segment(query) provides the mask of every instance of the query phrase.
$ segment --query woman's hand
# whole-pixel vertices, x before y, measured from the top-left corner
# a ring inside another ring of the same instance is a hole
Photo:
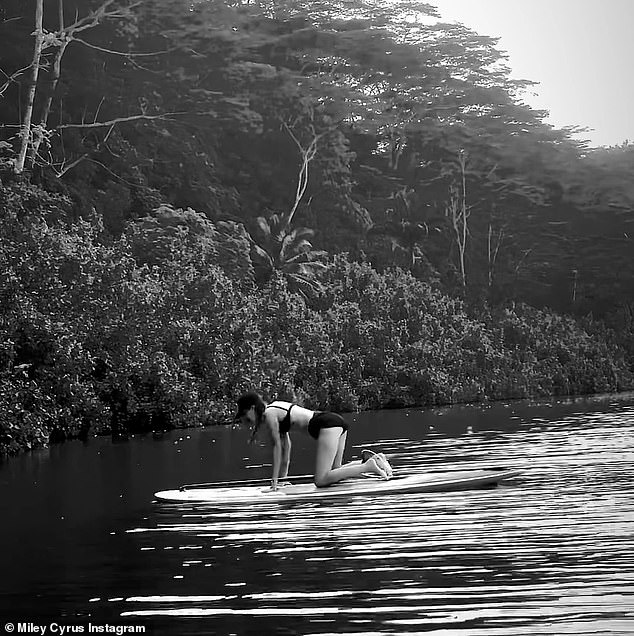
[[[282,488],[293,485],[289,482],[279,482],[275,484],[273,483],[272,483],[268,490],[272,492],[276,492],[279,488]]]

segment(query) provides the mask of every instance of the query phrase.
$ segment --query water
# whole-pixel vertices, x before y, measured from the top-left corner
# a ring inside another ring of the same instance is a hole
[[[146,626],[147,634],[307,635],[350,634],[501,635],[634,634],[634,395],[567,402],[498,404],[422,412],[413,410],[367,413],[347,417],[354,422],[349,439],[349,455],[368,445],[393,454],[396,472],[501,466],[525,468],[524,474],[495,489],[449,493],[367,497],[299,504],[274,504],[226,510],[152,502],[152,492],[188,482],[268,476],[268,451],[246,445],[246,431],[217,428],[176,432],[156,441],[150,435],[114,445],[107,439],[61,445],[11,460],[0,466],[0,617],[6,621],[41,624]],[[292,473],[308,472],[312,461],[313,441],[299,437],[294,440]]]

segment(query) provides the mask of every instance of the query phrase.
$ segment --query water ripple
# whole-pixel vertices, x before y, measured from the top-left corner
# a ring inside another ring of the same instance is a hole
[[[121,617],[176,619],[187,617],[202,620],[184,623],[188,633],[230,633],[308,634],[312,636],[404,634],[489,636],[589,634],[632,635],[634,625],[634,407],[618,404],[614,413],[574,413],[557,420],[515,416],[512,430],[471,432],[455,438],[432,431],[423,441],[398,432],[399,438],[378,440],[377,446],[397,457],[399,471],[478,468],[521,463],[526,470],[521,477],[496,489],[442,494],[413,494],[296,505],[278,505],[222,510],[164,504],[157,509],[155,520],[127,531],[145,555],[162,555],[163,593],[128,596],[121,606]],[[182,577],[174,584],[164,571]],[[196,551],[195,559],[185,555],[186,550]]]

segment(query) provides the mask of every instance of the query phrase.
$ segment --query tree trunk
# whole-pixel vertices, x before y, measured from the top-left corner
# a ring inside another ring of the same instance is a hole
[[[466,248],[468,236],[468,219],[470,212],[466,202],[466,159],[464,151],[460,151],[458,162],[461,173],[460,189],[453,184],[450,190],[450,197],[449,204],[446,209],[447,213],[451,220],[459,250],[459,263],[462,287],[466,291]]]
[[[35,29],[34,34],[35,38],[33,59],[32,64],[31,83],[27,97],[27,103],[20,135],[21,139],[20,150],[14,166],[14,170],[16,174],[22,174],[24,170],[27,153],[29,147],[31,136],[31,130],[34,104],[40,67],[43,39],[43,0],[36,0]]]
[[[461,231],[460,254],[461,272],[463,289],[466,289],[466,273],[465,256],[468,232],[468,227],[467,220],[469,215],[466,203],[466,162],[464,152],[460,152],[461,183]]]
[[[309,178],[309,165],[316,155],[318,143],[320,139],[326,133],[317,134],[312,124],[310,127],[312,138],[305,149],[299,140],[292,131],[288,125],[284,123],[283,125],[299,150],[301,157],[301,165],[299,171],[294,203],[284,221],[284,228],[289,229],[294,217],[307,189]]]
[[[34,166],[40,146],[44,138],[44,131],[47,125],[53,99],[61,73],[61,60],[70,41],[64,32],[64,21],[63,0],[58,0],[59,30],[61,42],[55,55],[52,70],[52,76],[50,88],[43,106],[40,121],[40,125],[34,133],[32,146],[29,155],[29,166]]]
[[[491,288],[493,284],[494,271],[497,258],[502,242],[504,233],[503,229],[498,230],[495,240],[495,245],[493,245],[493,227],[491,222],[489,222],[488,229],[487,244],[488,266],[488,287]]]

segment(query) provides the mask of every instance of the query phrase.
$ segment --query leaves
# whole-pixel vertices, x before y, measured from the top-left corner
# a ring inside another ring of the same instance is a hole
[[[313,237],[315,231],[303,227],[290,229],[287,224],[287,220],[280,215],[274,214],[267,218],[258,216],[256,223],[262,241],[261,246],[253,239],[253,249],[262,270],[261,276],[266,281],[276,272],[287,280],[290,289],[296,291],[305,297],[315,295],[321,288],[319,277],[326,267],[321,261],[326,255],[326,251],[314,250],[312,244],[308,239]]]
[[[513,80],[497,42],[459,25],[428,24],[436,9],[424,3],[386,4],[371,0],[234,4],[221,1],[150,0],[140,3],[66,0],[63,33],[57,12],[45,5],[41,69],[36,86],[22,80],[33,68],[33,4],[5,0],[0,25],[0,175],[2,179],[2,300],[6,347],[0,355],[9,392],[15,389],[28,416],[20,424],[35,441],[42,431],[81,431],[84,417],[121,428],[174,423],[219,412],[236,389],[250,383],[352,408],[627,385],[629,375],[608,330],[584,333],[576,322],[557,321],[547,310],[535,313],[520,302],[583,315],[625,311],[634,290],[632,266],[632,145],[593,151],[545,123],[546,112],[531,109],[521,99],[530,82]],[[17,183],[9,176],[25,138],[32,149],[33,173]],[[27,136],[19,134],[33,85],[37,92]],[[469,304],[492,307],[496,318],[470,315]],[[96,386],[91,374],[96,359],[107,366]],[[594,358],[616,359],[616,377]],[[506,344],[494,321],[503,324],[512,346]],[[464,306],[439,291],[464,297]],[[518,302],[508,316],[498,309]],[[632,350],[626,328],[621,340]],[[30,387],[37,398],[25,404]]]
[[[311,246],[312,231],[302,228],[280,231],[281,216],[259,222],[275,245],[285,248],[274,256],[257,243],[252,250],[277,267],[260,287],[223,272],[221,253],[248,262],[249,254],[239,250],[243,236],[236,223],[214,223],[194,210],[161,206],[151,215],[132,224],[121,239],[110,241],[98,219],[70,223],[61,216],[69,202],[22,183],[0,187],[0,309],[0,448],[9,453],[53,440],[99,432],[125,433],[225,420],[230,414],[232,400],[244,389],[258,387],[269,396],[287,395],[317,408],[376,408],[625,388],[634,382],[622,349],[613,344],[614,336],[591,321],[579,321],[521,305],[475,314],[462,302],[451,298],[399,269],[378,270],[338,255],[328,261]]]

